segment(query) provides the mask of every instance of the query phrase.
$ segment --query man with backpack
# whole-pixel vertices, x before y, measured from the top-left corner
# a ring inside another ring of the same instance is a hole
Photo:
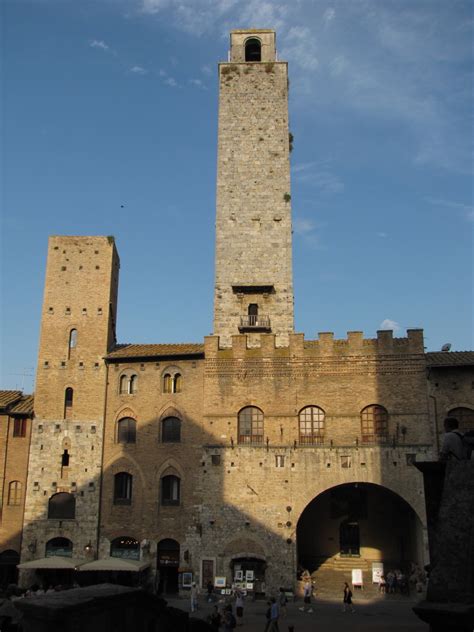
[[[471,433],[466,433],[466,436],[458,430],[459,425],[457,419],[453,417],[447,417],[444,421],[445,434],[443,440],[443,444],[440,453],[440,461],[457,460],[467,460],[471,458],[472,452],[472,440]]]

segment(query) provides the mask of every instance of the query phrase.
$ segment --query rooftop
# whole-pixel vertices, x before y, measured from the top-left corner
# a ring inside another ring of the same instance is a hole
[[[431,367],[454,366],[470,366],[474,365],[474,351],[447,351],[445,352],[429,352],[425,354],[427,365]]]

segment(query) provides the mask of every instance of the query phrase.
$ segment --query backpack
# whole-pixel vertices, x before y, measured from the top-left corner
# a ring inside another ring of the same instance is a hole
[[[462,434],[456,430],[452,432],[457,435],[461,441],[462,447],[462,455],[463,453],[462,460],[469,460],[473,458],[472,455],[474,451],[474,430],[467,431],[463,434]]]

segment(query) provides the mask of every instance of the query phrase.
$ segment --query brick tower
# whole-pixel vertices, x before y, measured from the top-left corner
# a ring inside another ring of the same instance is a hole
[[[92,555],[97,543],[97,536],[104,414],[107,383],[107,368],[103,358],[115,342],[115,330],[119,261],[113,237],[52,236],[49,241],[35,396],[35,420],[31,440],[22,548],[22,562],[34,563],[51,555],[67,555],[76,560]],[[24,574],[23,583],[29,582]],[[28,573],[28,567],[21,572]]]
[[[288,345],[288,336],[293,330],[292,245],[289,145],[287,63],[276,61],[275,34],[274,30],[233,30],[230,36],[230,61],[219,65],[219,113],[216,224],[216,260],[214,308],[214,334],[219,335],[221,346],[229,346],[233,334],[248,333],[249,345],[256,343],[256,333],[275,333],[277,346]]]

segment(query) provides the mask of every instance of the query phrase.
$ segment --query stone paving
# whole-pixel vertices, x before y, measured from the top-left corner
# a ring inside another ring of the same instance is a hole
[[[313,605],[313,613],[303,613],[299,609],[302,605],[301,600],[288,605],[286,617],[280,619],[279,626],[281,632],[287,632],[289,626],[294,626],[294,632],[308,632],[316,630],[335,632],[349,631],[354,632],[428,632],[428,626],[419,620],[411,609],[420,600],[413,598],[393,599],[389,596],[375,600],[362,599],[358,600],[356,595],[354,602],[355,613],[342,613],[342,605],[340,601],[325,599],[324,601],[315,599]],[[243,625],[237,629],[247,632],[264,632],[266,620],[265,618],[266,604],[264,600],[253,602],[245,602]],[[214,604],[205,603],[204,597],[200,597],[200,609],[193,616],[205,619],[211,611]],[[168,599],[168,604],[190,612],[189,600],[184,599]]]

